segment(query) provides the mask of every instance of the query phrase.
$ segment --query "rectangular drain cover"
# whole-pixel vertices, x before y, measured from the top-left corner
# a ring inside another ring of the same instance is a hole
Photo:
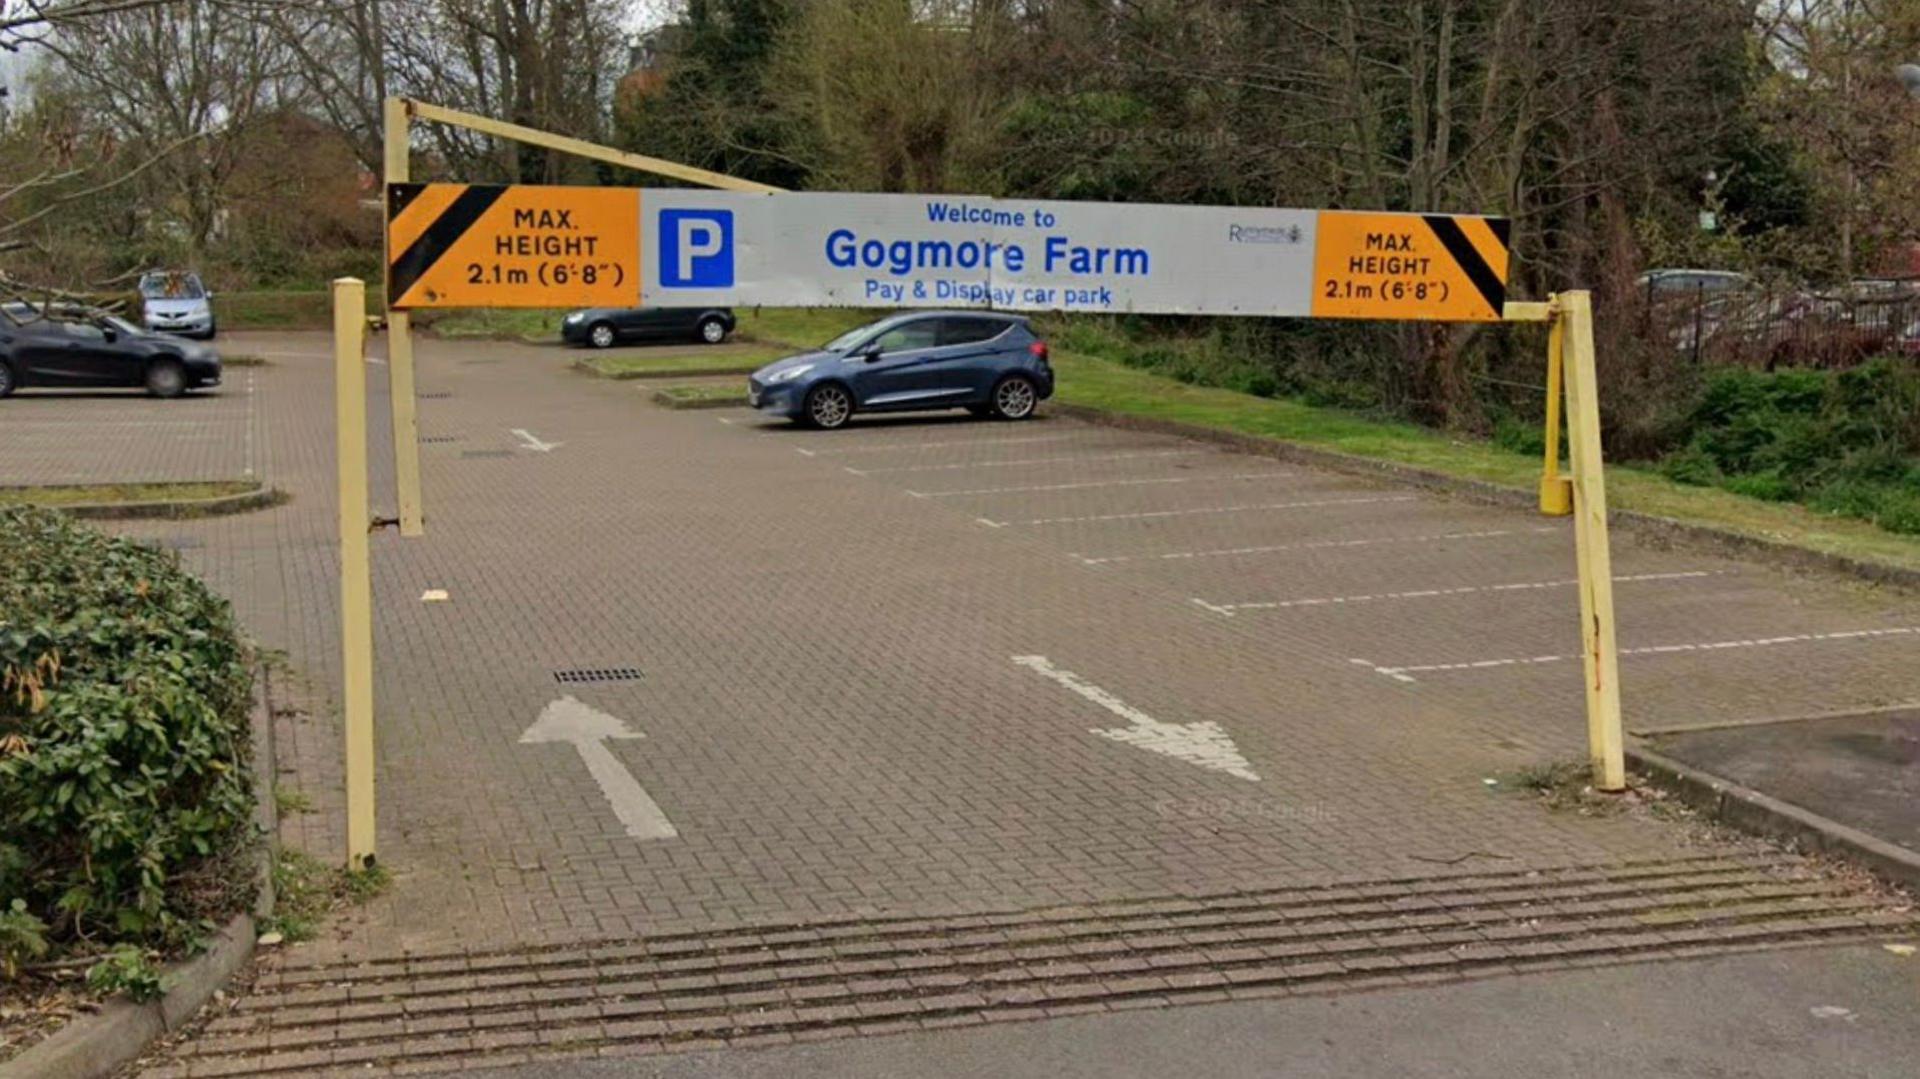
[[[461,452],[461,457],[469,459],[478,458],[507,458],[513,456],[513,452],[509,450],[469,450]]]
[[[562,684],[593,684],[635,681],[643,677],[641,670],[634,667],[611,667],[609,668],[580,668],[553,670],[552,674],[556,682]]]
[[[447,399],[453,396],[450,392],[444,391],[436,392],[420,392],[416,393],[416,398],[423,400],[432,400]]]
[[[460,436],[424,436],[420,438],[420,442],[424,444],[442,444],[455,442],[460,440]]]

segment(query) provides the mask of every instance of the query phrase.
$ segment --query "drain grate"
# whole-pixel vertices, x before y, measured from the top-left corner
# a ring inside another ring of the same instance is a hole
[[[557,683],[570,685],[611,683],[635,681],[643,677],[642,671],[634,667],[609,667],[607,668],[578,668],[552,670],[552,676]]]
[[[424,444],[443,444],[456,442],[460,440],[461,436],[424,436],[420,438],[420,442]]]
[[[453,396],[451,392],[443,391],[438,391],[434,392],[420,392],[416,394],[416,398],[422,400],[434,400],[447,399]]]
[[[461,457],[466,459],[489,458],[508,458],[513,456],[513,452],[509,450],[470,450],[461,452]]]

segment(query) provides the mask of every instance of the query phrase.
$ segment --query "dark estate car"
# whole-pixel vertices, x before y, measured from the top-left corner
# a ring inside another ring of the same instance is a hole
[[[23,387],[139,387],[158,397],[174,397],[194,388],[219,385],[221,378],[221,362],[213,348],[174,337],[149,333],[119,317],[98,312],[54,310],[44,317],[37,307],[11,303],[0,309],[0,399]]]
[[[594,308],[569,313],[562,322],[561,335],[565,342],[606,349],[623,340],[695,340],[710,344],[721,344],[735,328],[735,316],[730,308],[697,308]]]
[[[1027,419],[1055,387],[1048,349],[1023,316],[977,311],[928,311],[897,315],[853,329],[814,351],[781,359],[754,373],[749,380],[749,402],[755,408],[820,428],[838,428],[857,411],[897,411],[965,408],[982,418]]]

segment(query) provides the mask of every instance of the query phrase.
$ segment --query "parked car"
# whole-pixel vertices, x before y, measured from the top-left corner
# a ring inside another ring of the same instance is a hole
[[[1048,348],[1023,316],[975,311],[927,311],[892,316],[851,330],[814,351],[784,358],[757,371],[749,378],[749,401],[756,409],[820,428],[840,428],[857,412],[966,408],[978,416],[1026,420],[1055,387]]]
[[[181,271],[153,271],[141,276],[138,287],[142,300],[142,319],[148,331],[212,339],[218,330],[212,307],[213,294],[206,290],[197,274]]]
[[[1654,299],[1677,293],[1697,295],[1747,290],[1754,286],[1753,280],[1746,274],[1730,271],[1695,269],[1665,268],[1645,271],[1637,279],[1637,283]]]
[[[127,320],[109,314],[76,309],[49,309],[15,303],[0,307],[0,399],[23,387],[139,387],[158,397],[176,397],[190,389],[219,385],[222,373],[219,357],[211,347],[147,332]]]
[[[709,344],[721,344],[733,331],[737,322],[730,308],[596,308],[572,312],[563,319],[560,336],[569,344],[581,344],[603,349],[627,340],[695,340]]]

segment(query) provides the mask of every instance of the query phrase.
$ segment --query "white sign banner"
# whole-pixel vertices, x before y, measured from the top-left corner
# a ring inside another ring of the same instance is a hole
[[[641,193],[642,302],[649,306],[731,306],[973,307],[1021,310],[1306,316],[1312,313],[1318,212],[1304,210],[1042,201],[962,196],[807,193],[756,194],[683,189],[647,189]]]

